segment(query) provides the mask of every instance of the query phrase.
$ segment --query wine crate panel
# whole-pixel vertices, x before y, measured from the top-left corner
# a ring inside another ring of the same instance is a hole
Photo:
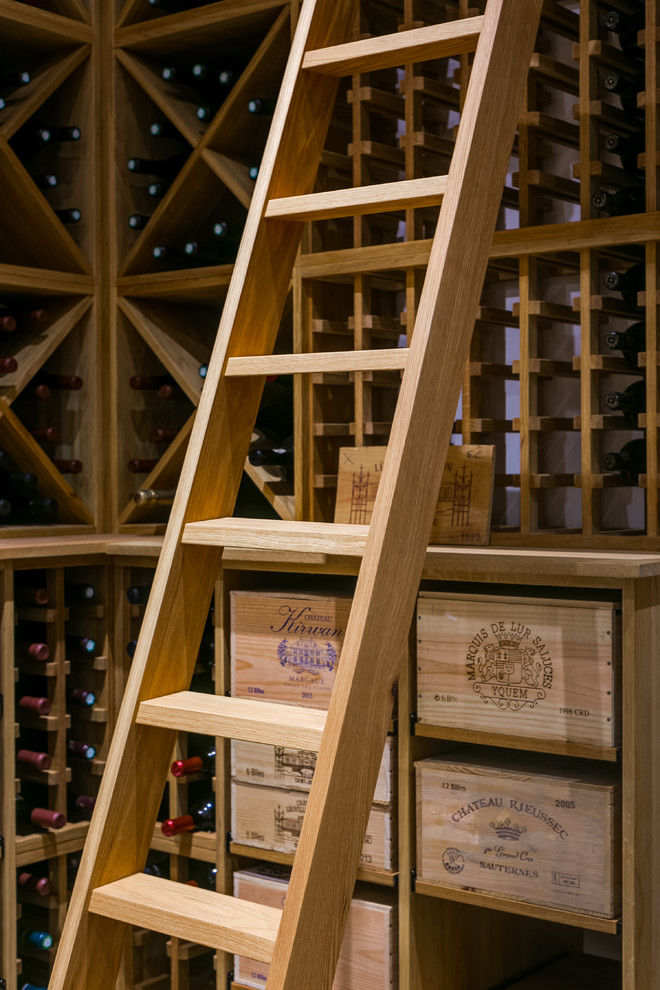
[[[461,545],[487,545],[489,540],[494,474],[494,447],[483,445],[458,446],[453,444],[449,449],[429,541],[430,544],[453,543]],[[374,446],[361,448],[340,448],[337,490],[334,523],[370,524],[387,448]]]
[[[613,770],[603,771],[586,762],[567,762],[548,758],[512,757],[504,751],[492,751],[487,755],[459,749],[447,759],[430,758],[416,762],[418,878],[445,886],[484,892],[610,919],[620,911],[620,789]]]
[[[352,899],[332,990],[395,990],[399,987],[397,968],[397,915],[392,896],[385,892],[358,885],[358,890]],[[283,905],[288,887],[290,872],[289,868],[268,864],[260,865],[234,873],[234,897],[277,908]],[[247,987],[261,988],[266,984],[269,966],[247,958],[235,956],[235,980]]]
[[[235,591],[231,597],[231,695],[307,705],[320,708],[328,707],[351,605],[351,597]]]
[[[310,789],[317,758],[317,753],[236,740],[231,741],[231,771],[232,779],[241,782],[281,788],[306,791]],[[374,795],[374,803],[387,804],[392,803],[395,784],[395,768],[396,764],[394,738],[389,737],[384,751]]]
[[[421,593],[418,599],[416,631],[417,645],[417,701],[419,722],[456,728],[467,727],[488,732],[586,744],[601,747],[615,747],[620,740],[619,625],[615,603],[515,598],[503,596],[454,596],[449,593]]]
[[[231,831],[233,841],[243,845],[285,853],[294,853],[297,847],[308,798],[307,793],[279,788],[255,786],[233,781],[231,787],[232,800]],[[390,808],[374,804],[370,815],[360,858],[360,867],[385,871],[393,869],[396,860],[395,847],[395,821]]]

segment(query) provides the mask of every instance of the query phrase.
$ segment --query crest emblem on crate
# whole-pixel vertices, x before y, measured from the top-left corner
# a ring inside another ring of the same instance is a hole
[[[527,828],[516,823],[512,822],[509,817],[500,821],[495,821],[490,823],[490,828],[492,828],[500,839],[512,841],[518,841],[522,835],[527,832]]]
[[[337,661],[337,652],[330,642],[321,643],[313,639],[302,637],[291,642],[286,639],[281,641],[277,649],[277,654],[280,664],[284,667],[288,666],[319,674],[325,670],[332,671]]]
[[[502,710],[518,711],[527,706],[533,708],[544,699],[552,685],[553,673],[552,660],[540,636],[532,637],[531,629],[513,621],[510,629],[504,630],[504,623],[492,623],[491,628],[492,636],[484,628],[474,638],[470,645],[466,667],[468,680],[473,682],[473,690],[488,704],[492,704]]]

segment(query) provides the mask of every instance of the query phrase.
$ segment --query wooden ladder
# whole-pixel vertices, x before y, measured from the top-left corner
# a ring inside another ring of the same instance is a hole
[[[112,990],[130,924],[271,963],[267,990],[330,990],[392,709],[392,688],[403,658],[450,435],[543,0],[488,0],[486,14],[349,43],[357,0],[304,0],[291,52],[123,702],[51,979],[50,990]],[[282,911],[142,874],[177,731],[188,731],[319,751],[318,760],[285,906]],[[329,712],[188,692],[224,546],[358,555],[363,557]],[[406,367],[371,527],[231,518],[264,383],[267,374]],[[410,349],[271,356],[304,221],[422,206],[443,202]],[[476,51],[449,175],[316,194],[312,191],[340,76]]]

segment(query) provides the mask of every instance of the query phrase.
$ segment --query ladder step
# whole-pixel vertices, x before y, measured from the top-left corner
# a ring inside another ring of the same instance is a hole
[[[315,751],[319,748],[327,716],[325,711],[257,700],[242,699],[183,691],[141,702],[138,710],[137,723],[240,740]]]
[[[441,202],[446,191],[448,176],[441,175],[410,180],[328,191],[301,196],[270,200],[265,213],[266,218],[283,217],[290,220],[311,221],[437,205]]]
[[[406,366],[409,348],[391,348],[385,349],[354,351],[322,352],[235,357],[228,360],[225,373],[227,377],[241,377],[265,375],[283,375],[300,373],[403,370]]]
[[[88,911],[102,916],[230,953],[244,955],[262,962],[270,962],[280,922],[281,910],[141,873],[137,873],[95,889],[92,893]]]
[[[475,51],[485,18],[481,15],[382,36],[374,37],[337,46],[307,52],[303,61],[303,69],[334,76],[344,76],[439,58],[443,58]]]
[[[363,555],[369,529],[368,525],[341,524],[301,521],[254,519],[229,517],[187,524],[184,530],[183,544],[207,545],[260,550],[282,550],[324,553],[354,557]]]

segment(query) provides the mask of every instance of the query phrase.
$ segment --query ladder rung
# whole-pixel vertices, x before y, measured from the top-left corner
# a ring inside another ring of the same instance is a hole
[[[145,874],[138,873],[97,888],[92,892],[89,908],[90,912],[129,924],[193,942],[226,952],[247,956],[262,962],[270,962],[281,916],[281,910]]]
[[[318,750],[326,721],[326,711],[256,700],[243,699],[184,691],[142,702],[138,708],[137,723],[184,731],[307,750]]]
[[[437,205],[442,201],[447,185],[447,176],[442,175],[410,180],[328,191],[301,196],[270,200],[266,210],[266,218],[283,217],[291,220],[310,221]]]
[[[249,519],[234,517],[229,517],[186,524],[182,541],[187,544],[208,545],[248,549],[281,550],[324,553],[349,556],[362,556],[366,543],[369,527],[365,525],[343,524],[283,520]]]
[[[337,46],[306,52],[303,63],[303,69],[335,76],[343,76],[439,58],[444,58],[475,51],[485,17],[481,15],[382,36],[374,37]]]
[[[409,348],[392,348],[359,351],[319,352],[292,354],[235,357],[228,360],[225,375],[229,377],[241,377],[265,375],[282,375],[298,373],[403,370],[406,366]]]

